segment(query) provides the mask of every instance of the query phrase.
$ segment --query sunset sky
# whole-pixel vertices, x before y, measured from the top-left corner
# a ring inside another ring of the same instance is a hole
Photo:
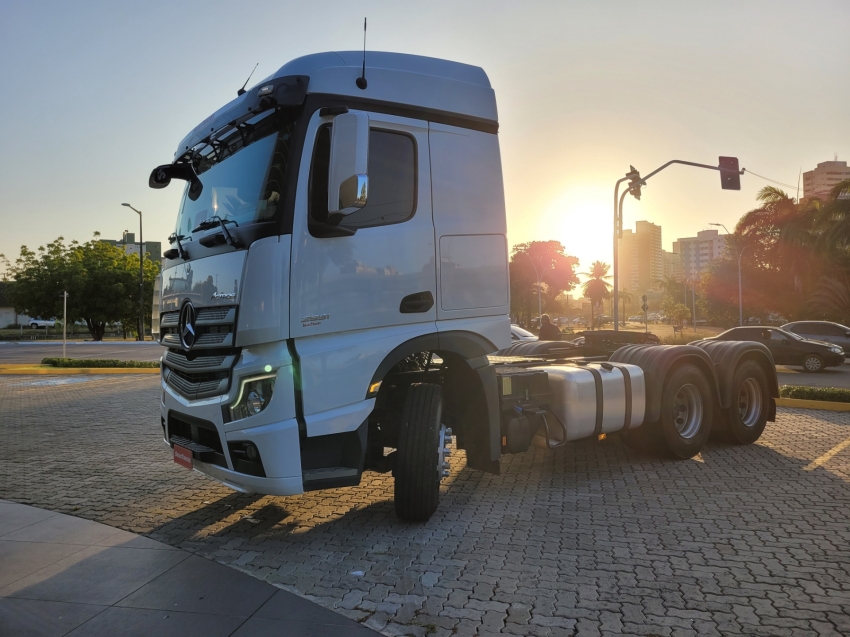
[[[830,159],[850,160],[850,6],[847,0],[670,2],[462,2],[334,1],[316,3],[257,0],[253,2],[40,2],[2,0],[0,14],[0,252],[15,258],[22,243],[34,248],[59,236],[85,241],[98,229],[105,238],[120,238],[123,229],[138,232],[137,216],[119,204],[126,201],[145,212],[145,239],[164,241],[173,228],[180,189],[150,190],[146,181],[153,166],[170,161],[177,142],[195,125],[233,97],[257,61],[256,82],[295,57],[320,51],[360,49],[363,17],[369,17],[368,48],[445,58],[484,67],[497,93],[510,243],[557,238],[581,261],[580,270],[597,258],[610,262],[613,184],[632,164],[645,174],[673,157],[716,165],[718,155],[738,155],[744,168],[792,185],[800,173]],[[755,204],[755,194],[768,182],[745,174],[741,192],[721,191],[718,173],[674,166],[651,180],[641,201],[626,201],[625,227],[642,218],[662,225],[665,250],[677,237],[692,236],[715,220],[730,227]]]

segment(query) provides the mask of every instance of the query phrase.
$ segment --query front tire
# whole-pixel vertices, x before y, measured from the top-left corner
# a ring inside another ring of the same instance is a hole
[[[680,459],[691,458],[699,453],[709,437],[713,418],[713,393],[705,376],[695,365],[684,365],[672,372],[666,380],[662,393],[660,418],[658,424],[663,450],[669,456]]]
[[[407,392],[399,434],[397,457],[394,470],[394,497],[396,514],[402,520],[414,522],[426,522],[436,510],[439,502],[439,491],[441,476],[440,438],[442,414],[441,386],[433,384],[419,383],[410,385]]]
[[[822,357],[816,354],[809,354],[804,358],[803,365],[804,370],[808,372],[817,373],[824,371],[824,361]]]

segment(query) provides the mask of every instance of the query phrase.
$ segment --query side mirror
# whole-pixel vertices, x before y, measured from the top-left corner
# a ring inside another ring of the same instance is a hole
[[[170,183],[172,179],[187,180],[190,184],[188,195],[192,201],[196,201],[202,192],[203,186],[194,169],[191,164],[185,163],[176,163],[163,165],[156,167],[152,172],[149,178],[149,187],[155,189],[161,189],[167,187]]]
[[[369,117],[364,113],[346,113],[335,116],[332,129],[328,189],[328,214],[346,216],[364,207],[367,203],[368,185]]]

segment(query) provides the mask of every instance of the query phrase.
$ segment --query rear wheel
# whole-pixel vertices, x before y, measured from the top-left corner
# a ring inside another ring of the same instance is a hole
[[[768,387],[766,374],[760,365],[754,361],[746,361],[739,366],[734,375],[730,393],[731,403],[726,410],[726,428],[729,440],[739,444],[751,444],[757,441],[763,432],[767,421],[769,402],[771,398]]]
[[[803,367],[806,371],[815,373],[823,371],[824,367],[824,363],[823,358],[816,354],[808,354],[804,359],[803,363]]]
[[[407,392],[399,434],[398,450],[394,471],[394,496],[396,513],[401,520],[422,522],[427,521],[436,510],[439,500],[439,490],[444,460],[442,443],[446,433],[442,421],[442,405],[441,386],[433,384],[420,383],[410,385]]]
[[[658,427],[662,444],[662,450],[672,457],[683,459],[690,458],[698,454],[709,437],[713,415],[712,391],[706,378],[698,367],[691,365],[684,365],[672,372],[666,380],[662,391],[661,412]]]

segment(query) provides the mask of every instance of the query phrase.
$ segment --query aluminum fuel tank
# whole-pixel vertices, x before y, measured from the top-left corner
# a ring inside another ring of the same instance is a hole
[[[645,381],[643,371],[632,364],[596,363],[544,366],[531,368],[548,373],[551,396],[549,408],[566,426],[568,440],[575,440],[604,433],[611,433],[622,430],[628,421],[628,429],[638,427],[643,421],[645,413]]]

